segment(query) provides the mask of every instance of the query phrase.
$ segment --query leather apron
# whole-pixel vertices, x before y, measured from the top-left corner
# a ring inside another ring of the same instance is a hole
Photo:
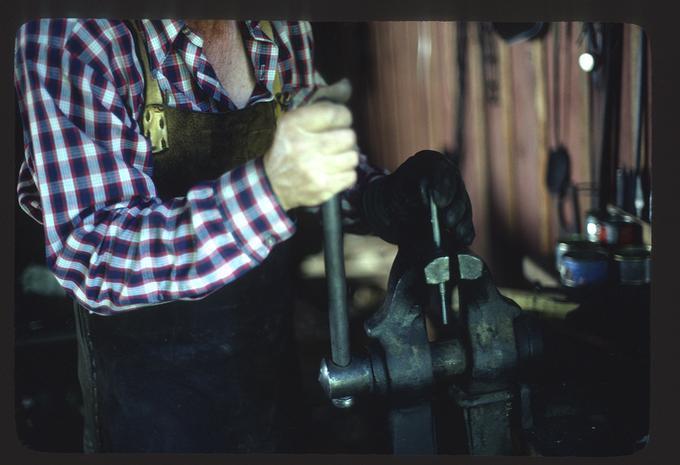
[[[84,452],[274,452],[282,450],[289,414],[282,407],[291,406],[296,390],[292,383],[298,376],[293,344],[291,274],[288,270],[289,242],[276,245],[264,262],[230,284],[199,301],[179,301],[142,308],[111,316],[93,315],[76,303],[76,321],[79,351],[79,378],[83,394],[85,419]],[[272,141],[276,120],[276,101],[271,101],[224,113],[202,113],[173,109],[160,102],[161,125],[164,129],[160,146],[155,146],[153,177],[159,196],[164,200],[183,195],[197,182],[218,177],[227,170],[265,153]],[[144,67],[146,88],[143,130],[159,112],[159,102],[152,102],[154,93],[160,95],[158,84],[151,76],[144,36],[136,26],[132,28],[136,38],[137,54]]]

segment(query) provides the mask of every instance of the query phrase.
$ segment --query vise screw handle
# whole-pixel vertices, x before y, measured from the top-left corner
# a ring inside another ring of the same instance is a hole
[[[329,319],[332,363],[340,367],[347,367],[351,361],[349,334],[349,323],[347,303],[346,280],[344,261],[342,228],[340,212],[340,200],[337,193],[322,205],[322,212],[324,239],[324,257],[329,299]],[[334,405],[339,408],[350,408],[354,402],[352,395],[331,400]]]
[[[324,258],[329,300],[329,318],[332,360],[335,365],[343,367],[349,365],[351,359],[349,337],[349,329],[343,247],[342,227],[340,213],[340,201],[337,193],[322,205],[323,230],[324,234]]]

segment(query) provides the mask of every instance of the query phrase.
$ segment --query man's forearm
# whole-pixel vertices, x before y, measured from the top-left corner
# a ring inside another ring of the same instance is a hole
[[[259,161],[254,161],[227,173],[216,181],[201,184],[190,190],[186,198],[179,198],[169,202],[134,202],[123,208],[101,209],[83,218],[63,241],[60,248],[48,254],[48,263],[63,287],[88,309],[101,314],[110,314],[148,305],[177,300],[197,299],[238,278],[261,262],[276,244],[290,237],[294,231],[294,225],[276,202],[263,174]]]

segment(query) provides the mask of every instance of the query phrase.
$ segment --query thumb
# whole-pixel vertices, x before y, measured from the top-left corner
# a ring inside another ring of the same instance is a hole
[[[289,121],[305,130],[313,132],[320,132],[335,129],[349,128],[352,123],[352,115],[349,109],[341,104],[332,103],[328,101],[321,101],[316,103],[307,105],[288,112],[284,116]]]
[[[331,85],[317,88],[309,99],[307,103],[313,103],[320,100],[327,100],[336,103],[345,103],[351,98],[352,88],[350,81],[346,78],[344,78]]]

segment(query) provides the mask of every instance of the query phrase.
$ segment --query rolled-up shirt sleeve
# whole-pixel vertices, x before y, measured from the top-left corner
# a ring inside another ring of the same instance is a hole
[[[253,160],[212,180],[197,184],[183,197],[163,201],[157,197],[151,176],[152,157],[149,143],[141,134],[129,105],[140,105],[141,92],[126,88],[121,66],[106,62],[107,51],[58,38],[76,37],[63,31],[50,35],[49,28],[80,27],[78,22],[63,20],[40,20],[24,24],[17,35],[15,59],[15,83],[24,136],[25,161],[20,172],[18,190],[20,205],[44,227],[47,264],[66,291],[92,312],[110,314],[170,301],[199,299],[241,276],[264,260],[275,245],[289,238],[294,233],[295,225],[279,205],[266,177],[261,159]]]

